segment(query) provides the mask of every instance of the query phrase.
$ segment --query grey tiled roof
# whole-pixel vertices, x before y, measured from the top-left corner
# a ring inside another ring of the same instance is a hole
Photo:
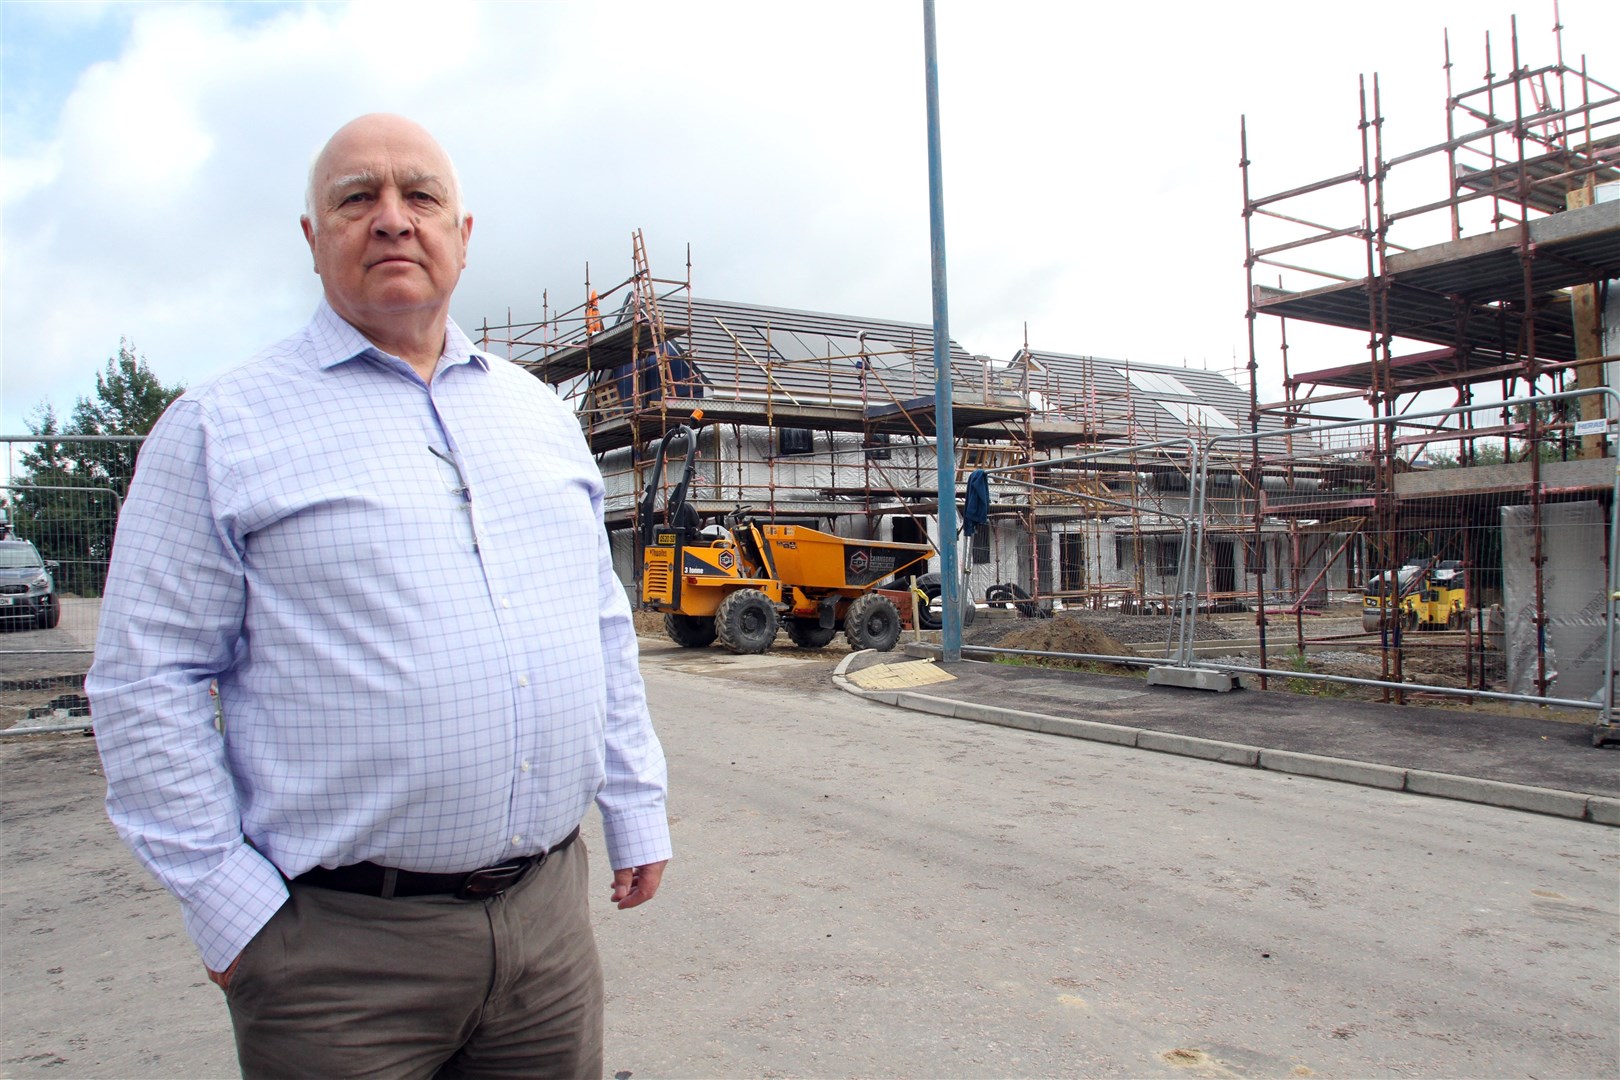
[[[833,404],[906,400],[934,395],[933,328],[923,324],[806,311],[694,297],[689,303],[665,301],[664,323],[688,329],[674,340],[712,396],[771,397],[803,403]],[[950,343],[954,386],[974,390],[984,381],[985,366],[954,342]]]
[[[1222,373],[1169,365],[1158,365],[1032,349],[1028,354],[1028,385],[1038,421],[1043,412],[1072,420],[1091,420],[1108,437],[1126,436],[1135,442],[1184,437],[1190,432],[1207,437],[1250,431],[1250,391]],[[1284,425],[1280,416],[1261,414],[1260,430],[1281,430]],[[1020,356],[1008,368],[1013,374],[1025,360]]]

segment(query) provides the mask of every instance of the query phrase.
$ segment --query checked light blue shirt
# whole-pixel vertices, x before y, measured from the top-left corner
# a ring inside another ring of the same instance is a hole
[[[168,410],[145,442],[117,533],[93,666],[86,683],[109,788],[108,814],[142,863],[180,900],[187,929],[210,969],[224,970],[288,897],[282,875],[363,861],[428,872],[461,872],[549,848],[578,824],[594,799],[601,811],[612,866],[646,865],[669,857],[665,761],[647,712],[627,596],[613,572],[602,517],[603,483],[572,412],[549,388],[507,361],[477,352],[453,322],[431,384],[374,347],[323,303],[305,329],[185,395]],[[209,685],[217,679],[225,730],[217,731]]]

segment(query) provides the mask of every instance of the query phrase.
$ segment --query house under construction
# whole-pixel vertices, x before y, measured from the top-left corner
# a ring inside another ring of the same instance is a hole
[[[636,240],[636,272],[609,288],[588,290],[588,301],[533,323],[483,328],[485,346],[501,348],[572,401],[608,484],[607,518],[621,575],[629,581],[635,573],[634,520],[651,442],[679,424],[700,430],[700,452],[687,502],[711,522],[744,505],[774,521],[810,524],[850,537],[938,543],[933,336],[926,325],[693,297],[688,281],[653,278]],[[1050,352],[1025,345],[1004,358],[976,355],[950,343],[956,472],[984,469],[993,473],[990,527],[977,531],[963,562],[972,596],[1009,582],[1038,601],[1058,600],[1069,606],[1169,609],[1177,591],[1191,491],[1186,443],[1239,428],[1249,408],[1246,392],[1221,373]],[[1206,594],[1228,604],[1245,595],[1244,574],[1259,556],[1236,500],[1217,498]],[[1284,525],[1271,523],[1261,539],[1283,560]]]
[[[1561,28],[1554,31],[1555,60],[1535,68],[1523,62],[1515,26],[1503,72],[1487,37],[1482,82],[1459,90],[1447,43],[1446,140],[1412,152],[1385,149],[1377,76],[1361,90],[1361,119],[1344,172],[1264,195],[1244,124],[1242,153],[1250,350],[1247,388],[1216,372],[1114,361],[1023,345],[992,357],[949,346],[957,476],[982,468],[992,474],[990,528],[976,531],[961,560],[972,597],[1002,583],[1067,607],[1162,610],[1189,594],[1202,609],[1253,609],[1262,657],[1278,638],[1300,651],[1321,643],[1305,617],[1332,599],[1352,598],[1405,563],[1456,567],[1464,584],[1441,634],[1404,633],[1404,617],[1373,636],[1387,680],[1462,664],[1465,685],[1511,687],[1534,697],[1587,697],[1602,666],[1603,589],[1612,534],[1614,454],[1601,394],[1510,407],[1513,398],[1613,386],[1620,313],[1610,279],[1620,278],[1620,92],[1564,59]],[[688,502],[711,521],[743,504],[776,521],[809,523],[846,536],[937,543],[934,346],[930,326],[694,297],[690,278],[655,278],[638,233],[630,276],[530,322],[483,327],[484,347],[508,354],[572,402],[609,485],[608,522],[621,575],[634,578],[633,518],[651,443],[677,424],[700,431],[700,452]],[[1289,352],[1288,326],[1299,321],[1342,329],[1346,355],[1303,359]]]

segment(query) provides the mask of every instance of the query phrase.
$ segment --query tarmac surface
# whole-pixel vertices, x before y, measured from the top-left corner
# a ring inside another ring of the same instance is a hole
[[[937,663],[938,646],[912,644],[896,653],[853,652],[840,664],[833,681],[848,692],[903,708],[1058,735],[1132,746],[1143,749],[1620,826],[1620,744],[1593,745],[1594,725],[1493,712],[1489,703],[1466,708],[1421,708],[1254,689],[1217,692],[1147,684],[1143,679],[967,660],[946,667]]]

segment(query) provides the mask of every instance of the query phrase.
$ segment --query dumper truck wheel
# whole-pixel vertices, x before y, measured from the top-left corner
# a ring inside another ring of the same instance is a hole
[[[741,589],[729,594],[719,605],[714,620],[718,640],[723,647],[737,654],[755,654],[765,652],[774,641],[779,625],[778,614],[770,599],[758,589]]]
[[[790,617],[785,620],[784,627],[789,637],[796,646],[803,648],[821,648],[830,643],[837,633],[837,627],[822,627],[819,618]]]
[[[668,637],[678,645],[688,648],[703,648],[713,643],[717,635],[715,620],[711,617],[690,616],[677,613],[666,613],[664,617],[664,626]]]
[[[898,610],[888,598],[878,593],[866,593],[851,603],[845,617],[845,632],[851,648],[858,650],[872,649],[879,651],[890,651],[898,640],[901,628]]]

